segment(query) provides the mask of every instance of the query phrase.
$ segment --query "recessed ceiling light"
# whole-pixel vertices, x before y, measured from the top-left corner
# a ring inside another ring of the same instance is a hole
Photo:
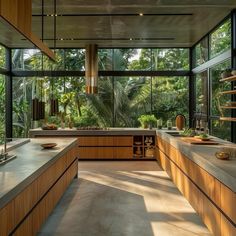
[[[139,16],[143,16],[143,13],[139,13]]]
[[[132,41],[134,39],[131,38],[128,40]]]

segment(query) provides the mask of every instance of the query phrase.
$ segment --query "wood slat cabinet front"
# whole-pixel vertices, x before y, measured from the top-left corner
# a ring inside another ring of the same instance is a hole
[[[132,136],[81,136],[79,137],[78,138],[78,155],[79,159],[128,159],[132,158],[132,144],[133,140]]]
[[[162,167],[168,174],[179,189],[202,218],[204,222],[212,233],[215,235],[228,236],[236,235],[235,221],[236,217],[236,197],[235,193],[211,175],[181,153],[167,142],[158,137],[157,140],[157,147],[156,158]],[[231,223],[227,218],[231,219]]]
[[[76,156],[77,152],[76,153],[77,146],[66,153],[54,163],[46,170],[36,179],[22,190],[16,197],[0,210],[0,235],[3,236],[11,234],[18,235],[35,235],[39,229],[46,218],[50,213],[53,209],[55,205],[60,198],[71,181],[77,174],[78,170],[78,161]]]
[[[65,190],[71,181],[77,173],[78,166],[77,161],[74,161],[74,162],[69,168],[63,175],[49,191],[46,196],[42,199],[40,201],[37,205],[32,211],[32,212],[17,229],[14,233],[13,235],[17,236],[28,235],[26,236],[36,235],[39,230],[41,226],[45,221],[48,216],[55,206],[63,194]]]
[[[9,233],[14,229],[15,223],[15,216],[14,218],[15,212],[14,207],[15,205],[13,200],[6,205],[6,206],[1,209],[0,210],[0,235],[3,236],[11,234]]]

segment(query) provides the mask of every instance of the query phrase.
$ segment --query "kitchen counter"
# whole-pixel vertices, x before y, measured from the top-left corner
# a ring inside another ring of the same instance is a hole
[[[137,135],[155,135],[157,130],[153,129],[131,128],[109,128],[102,130],[78,130],[74,128],[72,129],[67,129],[69,128],[63,129],[59,128],[58,130],[43,130],[40,128],[36,128],[38,129],[30,129],[29,132],[29,137],[31,138],[41,136],[95,136],[99,135],[104,136],[116,136]]]
[[[215,137],[214,138],[220,145],[197,145],[189,144],[183,141],[182,141],[180,137],[174,137],[167,133],[163,130],[157,130],[157,135],[177,149],[187,157],[191,160],[209,173],[217,179],[222,183],[228,187],[234,192],[236,193],[236,158],[232,158],[228,160],[220,160],[215,157],[215,153],[224,147],[236,148],[236,144],[231,143]]]
[[[65,138],[61,139],[57,138],[38,138],[36,139],[30,139],[30,142],[29,142],[10,150],[9,154],[14,154],[18,156],[15,159],[8,162],[0,167],[0,209],[11,200],[18,194],[27,186],[32,182],[49,167],[54,163],[70,149],[77,145],[77,139],[73,138]],[[50,149],[42,149],[40,144],[49,142],[53,142],[58,144],[56,148]]]

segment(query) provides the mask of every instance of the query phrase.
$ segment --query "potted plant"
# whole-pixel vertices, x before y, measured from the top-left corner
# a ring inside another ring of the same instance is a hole
[[[138,119],[138,120],[141,124],[142,128],[149,128],[147,127],[151,128],[154,127],[157,121],[157,120],[154,115],[141,115]]]

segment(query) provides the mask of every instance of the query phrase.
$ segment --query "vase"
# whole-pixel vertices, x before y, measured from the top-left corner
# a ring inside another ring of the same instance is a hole
[[[180,114],[178,115],[177,115],[175,120],[176,124],[177,131],[178,130],[183,130],[184,126],[185,128],[185,123],[186,119],[184,115]]]

